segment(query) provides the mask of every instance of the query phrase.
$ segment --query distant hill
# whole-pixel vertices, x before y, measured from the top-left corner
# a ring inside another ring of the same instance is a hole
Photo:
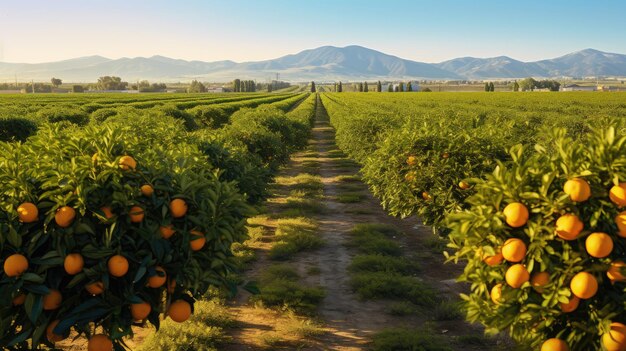
[[[16,74],[20,80],[48,80],[52,77],[58,77],[67,82],[91,82],[104,75],[117,75],[130,82],[144,79],[156,81],[188,81],[192,79],[211,81],[227,81],[238,78],[266,80],[274,77],[278,73],[283,80],[296,81],[316,80],[320,81],[394,79],[484,79],[537,77],[584,76],[626,76],[626,55],[602,52],[594,49],[587,49],[556,58],[532,62],[523,62],[504,56],[489,58],[463,57],[435,64],[411,61],[360,46],[335,47],[325,46],[270,60],[238,63],[231,61],[206,62],[175,59],[160,56],[112,59],[99,56],[91,56],[55,62],[34,64],[16,63],[0,63],[0,79],[12,79]]]

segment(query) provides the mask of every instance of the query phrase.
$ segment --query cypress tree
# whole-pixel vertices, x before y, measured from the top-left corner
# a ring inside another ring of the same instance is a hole
[[[492,93],[493,91],[494,93],[495,89],[493,82],[490,82],[489,84],[489,88]]]
[[[393,84],[391,83],[388,84],[388,88],[387,90],[388,92],[392,92],[394,91]]]
[[[518,92],[520,87],[518,82],[516,80],[513,85],[513,90],[514,92]]]
[[[382,90],[382,85],[380,79],[377,83],[377,87],[376,91],[379,92],[383,91]]]
[[[405,83],[401,82],[400,81],[398,89],[400,93],[401,92],[404,92],[404,84]]]
[[[342,92],[342,83],[340,80],[338,87],[338,92]]]
[[[368,84],[367,82],[364,82],[364,92],[368,92],[369,91]]]
[[[359,92],[363,92],[364,90],[363,83],[359,83],[358,86],[358,90]]]
[[[311,81],[311,92],[314,93],[316,92],[316,87],[314,81]]]
[[[485,92],[489,92],[490,90],[489,83],[485,83],[485,87],[484,90]]]
[[[408,92],[412,92],[413,91],[411,82],[409,81],[407,84],[407,90]]]
[[[241,87],[241,83],[240,79],[235,79],[233,83],[233,91],[236,92],[240,92]]]

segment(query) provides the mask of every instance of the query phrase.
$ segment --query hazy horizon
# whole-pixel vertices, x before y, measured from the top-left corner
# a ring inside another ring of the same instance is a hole
[[[40,0],[18,3],[0,0],[0,62],[31,63],[50,62],[95,55],[110,58],[164,56],[177,59],[205,61],[231,60],[241,62],[266,60],[326,45],[339,47],[358,45],[410,60],[434,63],[465,56],[480,57],[507,56],[525,62],[557,57],[588,48],[617,53],[626,54],[626,42],[614,28],[626,12],[626,4],[618,1],[564,1],[511,3],[495,1],[478,1],[474,3],[459,1],[393,1],[389,2],[345,0],[340,2],[325,0],[309,3],[281,0],[265,1],[239,0],[226,2],[206,1],[185,1],[177,2],[137,0],[129,3],[121,0],[87,2],[76,0],[53,2]]]

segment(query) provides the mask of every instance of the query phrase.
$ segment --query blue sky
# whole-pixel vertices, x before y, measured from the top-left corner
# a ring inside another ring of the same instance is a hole
[[[353,44],[365,46],[404,58],[427,62],[437,62],[461,56],[489,57],[503,55],[526,61],[548,58],[587,48],[626,54],[626,0],[542,0],[509,1],[455,0],[208,0],[201,1],[169,0],[0,0],[0,62],[44,62],[97,54],[111,58],[160,55],[176,58],[210,61],[229,59],[240,61],[268,59],[324,45],[344,46]]]

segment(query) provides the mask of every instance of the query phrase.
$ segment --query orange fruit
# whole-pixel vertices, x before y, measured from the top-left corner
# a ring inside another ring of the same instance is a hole
[[[139,321],[144,319],[147,318],[150,313],[152,309],[151,305],[150,304],[146,302],[141,302],[143,303],[137,303],[130,306],[132,316],[135,321]]]
[[[503,212],[505,219],[506,223],[510,226],[516,228],[524,226],[527,222],[529,217],[529,212],[526,206],[519,202],[509,203],[504,209]]]
[[[119,165],[122,170],[135,170],[137,163],[135,159],[133,157],[129,156],[122,156],[119,161]]]
[[[147,184],[144,185],[140,187],[142,195],[146,197],[150,197],[153,195],[154,191],[153,187],[151,185]]]
[[[611,262],[610,267],[607,271],[607,276],[612,282],[619,281],[625,281],[626,277],[621,273],[621,268],[626,267],[626,263],[620,260],[616,260],[616,261]]]
[[[611,253],[613,249],[613,241],[609,235],[605,233],[591,233],[587,238],[585,242],[586,250],[592,257],[599,258],[607,257]]]
[[[611,201],[620,207],[626,206],[626,183],[619,183],[619,185],[616,185],[611,188],[609,193],[609,197]]]
[[[505,279],[508,285],[514,288],[520,288],[523,284],[529,280],[529,273],[523,265],[519,264],[515,264],[508,269],[505,274]]]
[[[423,193],[422,191],[422,196],[423,200],[428,201],[432,199],[432,198],[428,192],[424,191]]]
[[[618,235],[621,237],[626,238],[626,211],[622,211],[624,212],[620,212],[615,218],[615,221],[619,231],[618,230]]]
[[[543,287],[549,283],[550,281],[550,274],[547,272],[537,272],[532,275],[530,280],[532,288],[539,293],[543,293]]]
[[[19,220],[24,223],[30,223],[38,221],[38,216],[39,212],[37,207],[34,203],[26,202],[18,206],[17,210],[18,214]]]
[[[12,301],[13,305],[18,306],[23,305],[25,302],[27,296],[23,293],[21,293],[12,299]]]
[[[410,172],[405,175],[405,180],[408,182],[413,182],[416,178],[416,176],[414,172]]]
[[[470,188],[470,185],[468,183],[464,181],[460,181],[458,185],[460,189],[465,190]]]
[[[569,351],[569,348],[566,342],[560,339],[556,338],[552,338],[547,340],[543,343],[541,347],[541,351]]]
[[[499,265],[503,260],[503,256],[501,252],[500,252],[495,255],[491,256],[488,256],[484,255],[483,258],[483,263],[484,261],[487,265],[492,266]]]
[[[584,226],[583,222],[575,215],[571,214],[565,214],[558,218],[556,222],[556,234],[561,238],[567,240],[575,240],[582,230],[583,230]]]
[[[417,162],[417,158],[414,156],[409,156],[406,161],[408,165],[412,166],[416,164]]]
[[[59,208],[56,213],[55,216],[55,221],[60,227],[65,228],[70,226],[73,222],[76,216],[76,212],[72,207],[66,206],[62,206],[64,207]]]
[[[101,334],[93,335],[89,340],[88,345],[88,351],[113,351],[113,345],[111,339],[105,335]]]
[[[66,272],[70,275],[75,275],[82,271],[82,270],[84,266],[84,261],[83,256],[77,253],[73,253],[68,255],[67,255],[64,261],[64,268]]]
[[[15,277],[19,276],[29,269],[29,263],[26,257],[20,254],[13,254],[7,258],[4,262],[4,271],[6,276],[11,277]]]
[[[92,295],[99,295],[103,293],[104,291],[104,286],[103,282],[95,282],[85,286],[86,290]]]
[[[53,331],[55,327],[59,324],[60,320],[55,320],[50,323],[46,329],[46,336],[48,340],[52,343],[58,342],[64,340],[65,338],[64,336],[56,334]]]
[[[502,284],[496,284],[491,290],[490,295],[491,299],[494,304],[499,304],[502,294]]]
[[[570,283],[570,287],[573,294],[581,299],[588,299],[594,296],[598,289],[598,284],[596,278],[592,274],[585,272],[580,272],[575,275],[572,279]]]
[[[139,206],[134,206],[130,209],[129,213],[130,219],[132,223],[139,223],[143,221],[145,214],[144,209]]]
[[[106,207],[101,207],[100,209],[103,213],[105,218],[108,220],[114,217],[114,215],[111,208],[104,206]]]
[[[60,292],[58,290],[54,289],[50,289],[50,292],[46,295],[44,296],[43,301],[43,309],[47,311],[54,310],[58,309],[60,307],[62,300],[62,296]]]
[[[120,255],[113,255],[108,261],[108,269],[110,274],[115,277],[122,277],[127,274],[129,269],[129,265],[128,261],[124,256]]]
[[[586,180],[579,178],[574,178],[565,182],[564,187],[564,192],[569,195],[571,200],[577,202],[583,202],[589,199],[591,195],[591,190],[589,185]]]
[[[182,199],[175,199],[170,202],[170,211],[171,213],[174,218],[178,218],[183,217],[187,213],[188,207],[187,203]]]
[[[160,226],[159,230],[162,238],[164,239],[168,239],[172,237],[175,233],[176,232],[172,224],[165,226]]]
[[[442,155],[442,158],[446,159],[449,158],[449,154],[448,152],[444,152]]]
[[[577,309],[578,306],[580,302],[579,298],[575,296],[571,296],[568,303],[560,303],[560,307],[562,311],[562,312],[567,313],[572,312]]]
[[[623,323],[613,322],[610,326],[610,330],[602,335],[602,342],[607,351],[624,351],[626,348],[626,327]]]
[[[520,239],[514,238],[510,238],[503,245],[501,250],[503,258],[510,262],[519,262],[523,260],[526,254],[527,248],[525,243]]]
[[[196,230],[189,231],[193,235],[191,236],[196,236],[199,238],[195,238],[191,237],[190,240],[190,246],[193,251],[197,251],[201,250],[204,246],[206,242],[206,240],[203,233],[200,232]]]
[[[168,314],[170,318],[176,322],[182,323],[188,319],[191,315],[191,305],[187,301],[183,300],[175,300],[170,306],[168,310]]]
[[[148,286],[152,288],[158,288],[164,285],[167,279],[167,275],[165,270],[162,267],[158,266],[155,269],[155,270],[162,273],[162,275],[156,274],[148,278]]]

